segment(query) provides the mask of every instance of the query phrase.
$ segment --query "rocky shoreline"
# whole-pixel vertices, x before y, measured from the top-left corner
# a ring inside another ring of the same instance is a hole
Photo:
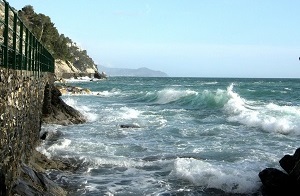
[[[49,159],[44,155],[36,150],[33,150],[31,156],[26,163],[22,163],[21,165],[19,178],[15,181],[11,192],[15,195],[34,195],[57,196],[63,196],[68,195],[68,192],[58,185],[52,181],[46,173],[47,170],[66,171],[74,171],[76,168],[72,166],[72,164],[58,160]],[[64,125],[77,124],[86,122],[86,120],[80,112],[66,104],[61,98],[61,92],[54,85],[50,85],[46,84],[45,93],[43,108],[43,116],[42,121],[43,123]],[[0,195],[9,195],[5,190],[3,182],[4,177],[0,175]],[[41,141],[47,138],[47,133],[44,132],[40,138]]]

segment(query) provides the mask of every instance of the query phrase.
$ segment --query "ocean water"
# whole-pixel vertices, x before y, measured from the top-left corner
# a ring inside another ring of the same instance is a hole
[[[89,95],[62,95],[63,100],[84,114],[88,121],[84,124],[67,126],[51,125],[43,125],[43,131],[49,131],[49,137],[37,148],[50,158],[68,160],[78,168],[73,172],[63,172],[49,171],[49,175],[58,183],[69,189],[71,195],[156,195],[160,196],[187,195],[197,195],[201,196],[216,195],[261,195],[259,191],[261,184],[258,173],[268,167],[281,169],[278,161],[286,154],[293,154],[300,144],[300,79],[258,79],[202,78],[171,78],[112,77],[107,80],[93,81],[69,81],[69,85],[77,86],[90,89],[93,93]],[[134,125],[140,128],[121,128],[120,125]]]

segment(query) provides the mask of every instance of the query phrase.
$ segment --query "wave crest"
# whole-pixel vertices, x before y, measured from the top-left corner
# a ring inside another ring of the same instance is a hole
[[[297,119],[300,119],[300,107],[294,106],[280,106],[273,103],[261,103],[258,101],[255,102],[244,99],[237,93],[233,91],[233,83],[228,87],[227,91],[229,98],[228,102],[224,105],[224,109],[227,113],[229,115],[228,120],[232,122],[237,122],[245,125],[251,127],[256,127],[269,132],[274,132],[282,134],[293,134],[300,135],[300,121]]]

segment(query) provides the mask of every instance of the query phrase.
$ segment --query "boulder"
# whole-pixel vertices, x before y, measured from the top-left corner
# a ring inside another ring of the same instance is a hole
[[[299,173],[294,175],[299,175],[300,170],[298,168],[298,171],[296,166],[299,165],[300,157],[300,148],[299,148],[295,151],[294,155],[286,155],[279,161],[280,165],[286,172],[290,174],[297,173]]]
[[[21,170],[21,176],[15,183],[13,187],[13,191],[15,194],[22,195],[38,195],[53,196],[51,195],[62,196],[67,195],[67,192],[60,187],[48,178],[45,173],[39,172],[38,172],[24,164],[23,163]]]
[[[60,91],[53,85],[47,85],[45,91],[44,97],[43,112],[43,123],[54,124],[66,125],[73,124],[78,124],[86,122],[86,120],[84,116],[77,110],[68,105],[62,100],[60,96],[62,95]]]
[[[281,171],[277,169],[273,168],[267,168],[263,170],[259,173],[259,176],[263,185],[262,184],[263,195],[267,196],[278,195],[289,195],[293,196],[300,195],[300,148],[299,148],[295,151],[294,155],[286,155],[279,161],[280,165],[284,170],[285,171]]]
[[[6,195],[7,193],[6,192],[5,177],[4,173],[1,171],[1,167],[0,170],[0,195]]]
[[[104,72],[100,73],[97,71],[94,73],[94,78],[99,79],[106,79],[107,77],[107,76]]]
[[[135,124],[123,124],[119,126],[121,127],[119,128],[139,128],[141,127]]]

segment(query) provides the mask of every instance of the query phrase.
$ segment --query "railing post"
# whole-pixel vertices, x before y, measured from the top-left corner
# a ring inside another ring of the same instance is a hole
[[[24,68],[23,63],[23,23],[20,19],[19,21],[20,23],[20,27],[19,42],[19,60],[18,58],[19,62],[18,63],[21,70],[25,69]]]
[[[5,22],[4,37],[4,52],[3,50],[4,56],[4,65],[7,69],[8,67],[8,40],[9,24],[9,5],[6,1],[5,4],[5,19],[4,24]]]
[[[16,70],[17,68],[18,70],[16,58],[17,53],[16,48],[17,32],[17,15],[18,14],[14,13],[13,18],[13,47],[12,56],[13,54],[12,61],[12,68]]]
[[[28,55],[29,51],[28,53],[29,43],[28,45],[29,41],[29,31],[26,27],[25,35],[26,33],[25,38],[25,57],[24,61],[25,59],[24,65],[25,65],[24,69],[27,70],[28,70],[29,67],[28,62],[29,62],[28,59]]]
[[[29,33],[29,39],[28,48],[29,50],[27,58],[28,58],[28,70],[31,71],[32,71],[32,35],[33,34]]]

